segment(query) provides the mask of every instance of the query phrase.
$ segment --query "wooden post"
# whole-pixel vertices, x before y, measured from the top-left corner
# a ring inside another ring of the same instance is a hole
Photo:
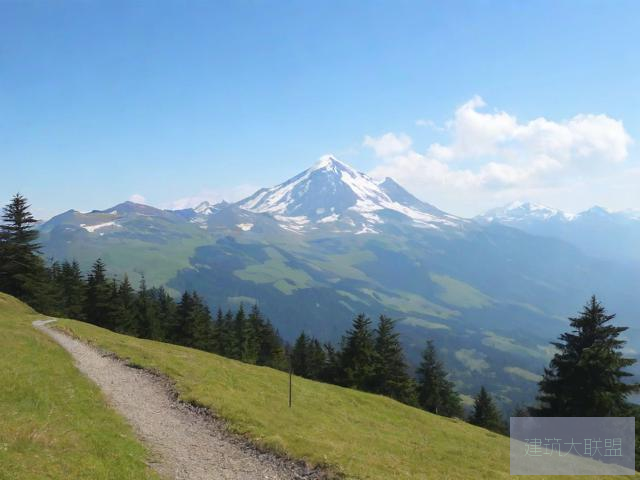
[[[289,394],[288,405],[290,409],[292,406],[292,366],[290,362],[289,375]]]

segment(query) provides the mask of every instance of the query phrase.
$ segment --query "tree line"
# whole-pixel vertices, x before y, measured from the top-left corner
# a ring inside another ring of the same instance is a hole
[[[85,278],[76,261],[53,262],[47,265],[39,254],[38,233],[26,199],[18,194],[4,207],[0,229],[0,290],[23,300],[42,313],[83,320],[121,333],[183,345],[219,354],[245,362],[285,370],[291,368],[295,374],[312,379],[381,394],[440,415],[461,417],[463,412],[461,400],[432,342],[425,345],[420,364],[413,375],[406,361],[394,320],[381,314],[376,325],[363,314],[357,316],[338,344],[324,343],[302,332],[291,346],[286,343],[256,305],[247,310],[242,305],[235,310],[218,310],[214,316],[197,292],[184,292],[177,301],[162,288],[147,288],[144,276],[135,290],[126,275],[120,280],[109,278],[104,262],[98,258]],[[553,345],[556,351],[544,373],[534,405],[518,408],[514,416],[640,416],[637,406],[629,402],[629,396],[640,389],[627,369],[637,361],[624,355],[625,340],[619,337],[628,328],[612,325],[614,317],[593,295],[578,317],[570,318],[570,331],[563,333]],[[506,424],[489,392],[482,386],[468,418],[469,422],[499,432],[507,432]]]

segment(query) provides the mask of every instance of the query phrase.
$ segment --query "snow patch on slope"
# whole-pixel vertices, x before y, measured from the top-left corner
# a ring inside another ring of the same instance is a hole
[[[105,223],[92,225],[81,224],[80,226],[86,230],[91,233],[95,232],[96,230],[112,226],[118,227],[122,227],[122,226],[114,221],[110,221]]]

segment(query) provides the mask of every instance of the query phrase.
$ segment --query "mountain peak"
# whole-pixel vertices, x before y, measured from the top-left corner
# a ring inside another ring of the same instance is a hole
[[[282,183],[271,188],[263,188],[237,204],[240,208],[257,213],[268,213],[283,222],[303,222],[304,228],[323,228],[341,223],[340,229],[354,229],[363,233],[375,233],[374,224],[379,226],[385,222],[384,217],[394,217],[388,221],[404,221],[426,228],[437,228],[435,224],[459,225],[459,219],[448,215],[414,197],[391,179],[386,179],[382,182],[377,182],[331,155],[325,155],[310,168]]]
[[[319,170],[329,170],[333,171],[348,170],[353,171],[352,167],[351,167],[337,159],[337,158],[330,154],[329,154],[323,156],[308,170],[312,171]]]
[[[498,207],[490,210],[476,218],[483,222],[495,222],[509,225],[532,221],[549,220],[551,219],[564,221],[569,220],[571,216],[557,209],[553,208],[537,203],[526,201],[514,201],[502,207]]]

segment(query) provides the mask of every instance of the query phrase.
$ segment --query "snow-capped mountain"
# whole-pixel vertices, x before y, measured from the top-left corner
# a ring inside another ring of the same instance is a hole
[[[497,222],[505,225],[514,226],[540,221],[545,221],[566,222],[571,220],[573,216],[560,210],[536,203],[517,201],[502,207],[495,208],[476,218],[479,221],[486,223]]]
[[[274,187],[261,189],[249,197],[237,203],[240,208],[256,213],[270,214],[285,229],[299,232],[318,229],[360,233],[378,233],[385,223],[402,222],[420,228],[436,229],[461,226],[467,222],[463,219],[443,212],[432,206],[417,199],[390,178],[378,182],[327,154],[309,169]]]
[[[574,310],[595,291],[609,300],[621,319],[637,319],[639,308],[633,300],[640,284],[640,270],[590,257],[639,253],[640,229],[635,237],[632,226],[640,224],[631,213],[614,214],[603,209],[592,209],[574,217],[535,204],[515,204],[475,222],[450,215],[413,196],[390,178],[377,181],[328,156],[310,168],[275,187],[266,188],[235,204],[203,202],[194,208],[172,211],[127,202],[107,209],[82,213],[71,209],[39,226],[45,258],[78,260],[85,272],[98,257],[106,261],[111,276],[128,274],[135,283],[143,273],[148,285],[164,286],[174,293],[194,289],[214,308],[257,303],[288,339],[304,330],[328,340],[337,340],[357,312],[375,316],[383,312],[397,319],[412,362],[418,360],[426,338],[434,338],[448,347],[447,360],[466,394],[474,392],[483,384],[496,391],[506,388],[520,393],[519,402],[534,396],[536,384],[509,373],[506,365],[525,371],[543,363],[542,347],[559,333],[558,317]],[[640,333],[630,332],[634,348],[640,349]],[[522,334],[513,335],[516,322]],[[477,371],[469,365],[487,365]]]
[[[557,209],[529,202],[515,202],[506,206],[490,210],[474,219],[481,224],[499,224],[519,229],[531,234],[557,238],[578,246],[587,254],[597,257],[613,259],[621,261],[640,260],[640,215],[635,210],[613,211],[600,206],[594,206],[577,214],[569,214]]]
[[[68,230],[75,228],[94,234],[103,235],[110,232],[118,232],[127,224],[133,221],[139,221],[143,219],[161,219],[174,222],[179,220],[174,212],[162,210],[149,206],[128,201],[103,210],[93,210],[89,212],[82,212],[75,210],[70,210],[54,217],[40,226],[40,232],[49,232],[58,226],[63,226]]]

